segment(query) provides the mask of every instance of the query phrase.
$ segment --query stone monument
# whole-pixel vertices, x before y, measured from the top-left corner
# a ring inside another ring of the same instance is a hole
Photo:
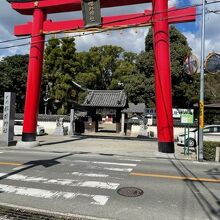
[[[16,145],[16,141],[14,141],[14,128],[15,110],[15,93],[7,92],[5,92],[4,95],[4,101],[3,120],[3,129],[2,138],[1,142],[7,145],[8,146]]]
[[[53,134],[56,135],[63,136],[68,134],[68,127],[64,127],[63,123],[64,124],[63,118],[58,118],[60,119],[56,120],[56,126],[55,130]]]

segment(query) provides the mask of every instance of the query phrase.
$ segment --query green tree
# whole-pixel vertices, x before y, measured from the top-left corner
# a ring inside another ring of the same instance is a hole
[[[220,95],[219,91],[220,85],[220,77],[219,73],[214,74],[206,73],[204,77],[204,94],[205,104],[207,104],[220,103]],[[220,121],[220,117],[219,110],[205,108],[205,112],[204,115],[205,119],[204,119],[206,124],[212,124]]]
[[[205,82],[204,91],[205,101],[207,104],[216,103],[220,103],[220,95],[219,91],[220,85],[220,74],[218,73],[214,74],[206,73],[204,78]]]
[[[132,102],[136,104],[139,103],[145,103],[147,98],[147,80],[144,74],[136,73],[136,74],[124,76],[123,82],[124,84],[124,88],[128,97],[129,102]]]
[[[96,87],[96,82],[97,78],[95,74],[91,72],[87,72],[89,73],[78,73],[76,77],[76,82],[82,86],[86,88],[92,88]]]
[[[116,68],[114,73],[112,74],[112,78],[111,83],[109,87],[109,89],[117,90],[124,89],[126,93],[129,93],[128,89],[131,87],[127,85],[132,81],[126,80],[127,76],[128,78],[134,74],[136,74],[135,65],[131,62],[129,62],[125,60],[120,60],[119,64],[118,62],[118,67]]]
[[[83,52],[77,53],[77,65],[76,69],[77,74],[75,78],[75,81],[81,85],[89,89],[112,89],[112,85],[111,84],[113,77],[114,73],[121,61],[121,58],[124,51],[121,47],[109,45],[105,45],[103,46],[97,47],[93,47],[87,52]]]
[[[137,54],[133,52],[128,52],[124,51],[123,56],[123,60],[128,62],[131,63],[135,63],[137,58]]]
[[[88,52],[90,60],[90,68],[92,72],[94,71],[97,76],[97,89],[108,89],[111,83],[113,73],[114,73],[118,65],[118,63],[122,53],[124,52],[123,48],[117,46],[107,45],[103,45],[105,46],[97,47],[92,47]]]
[[[77,94],[73,87],[72,82],[76,75],[76,66],[78,65],[75,52],[76,52],[74,38],[64,38],[60,40],[53,38],[51,38],[48,42],[47,46],[45,50],[44,72],[45,76],[45,84],[49,83],[52,85],[50,91],[50,96],[52,100],[57,104],[58,109],[56,114],[66,114],[70,108],[69,103],[76,98]]]
[[[88,52],[80,52],[76,54],[77,58],[77,63],[76,70],[77,74],[75,77],[75,81],[82,86],[89,89],[97,89],[98,85],[97,86],[99,78],[101,78],[101,75],[98,64],[91,63],[90,53]],[[80,100],[82,100],[81,98]]]
[[[198,74],[191,76],[187,75],[184,70],[184,62],[186,58],[190,53],[192,49],[188,45],[186,37],[182,34],[172,25],[170,28],[170,44],[171,66],[173,98],[173,106],[178,108],[183,107],[192,107],[193,105],[198,99],[199,84],[198,83]],[[153,57],[154,59],[153,44],[153,36],[152,29],[150,29],[148,34],[145,40],[145,54],[143,51],[139,56],[137,62],[137,67],[139,72],[144,73],[149,81],[153,82],[154,74],[154,64]],[[150,97],[154,97],[154,89],[152,86],[149,92],[153,95]]]
[[[136,64],[136,69],[139,74],[143,74],[145,77],[147,85],[144,91],[145,93],[146,91],[146,98],[145,103],[147,107],[155,107],[155,93],[154,74],[154,70],[153,51],[153,47],[152,50],[150,50],[147,52],[142,51],[139,55],[138,53]]]
[[[150,85],[146,78],[145,74],[139,72],[138,73],[136,64],[137,60],[137,54],[130,52],[124,52],[122,58],[118,64],[118,66],[113,74],[113,75],[110,87],[112,89],[124,89],[127,95],[128,99],[129,102],[138,103],[146,103],[150,93],[149,92],[149,85]]]
[[[28,55],[16,55],[12,56],[4,57],[2,61],[0,61],[0,79],[1,77],[0,86],[0,104],[3,105],[4,93],[5,92],[14,92],[16,95],[16,112],[21,113],[23,113],[24,107],[24,103],[26,88],[26,79],[28,68],[28,63],[29,59]]]

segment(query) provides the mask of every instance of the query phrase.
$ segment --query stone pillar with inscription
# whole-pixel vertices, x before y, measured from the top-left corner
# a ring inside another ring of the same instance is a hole
[[[99,123],[98,119],[98,115],[96,114],[95,113],[93,120],[93,130],[94,132],[98,132]]]
[[[121,131],[121,121],[120,123],[121,116],[121,112],[122,111],[118,110],[116,112],[116,133],[120,133]]]
[[[53,135],[63,136],[68,134],[68,127],[64,127],[64,120],[63,118],[59,118],[56,122],[56,127],[54,131]]]
[[[122,112],[121,123],[121,130],[120,134],[121,136],[125,136],[125,114],[126,113]]]
[[[15,93],[7,92],[5,92],[4,95],[4,102],[3,121],[3,126],[2,141],[0,141],[4,143],[8,146],[11,146],[16,144],[16,141],[14,141],[14,128],[15,110],[15,97],[16,97]]]
[[[74,114],[74,109],[71,109],[70,116],[70,128],[69,135],[74,135],[75,133],[75,117],[74,119],[75,115],[74,117],[75,112]]]

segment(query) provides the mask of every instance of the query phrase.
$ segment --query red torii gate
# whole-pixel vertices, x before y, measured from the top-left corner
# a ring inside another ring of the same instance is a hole
[[[171,84],[170,61],[169,25],[171,23],[195,21],[196,17],[196,10],[194,7],[182,9],[173,9],[168,10],[168,0],[100,0],[101,8],[129,5],[152,2],[153,7],[153,11],[146,10],[142,13],[104,17],[102,19],[102,28],[113,27],[119,27],[129,25],[152,24],[153,28],[154,48],[154,62],[155,76],[156,98],[157,126],[159,151],[166,153],[174,153],[173,121],[172,112],[172,91]],[[33,21],[23,25],[19,25],[15,26],[15,36],[22,36],[31,35],[31,42],[26,95],[24,115],[24,122],[22,136],[22,142],[28,142],[32,145],[36,140],[36,129],[38,114],[43,59],[45,34],[53,32],[57,32],[80,29],[85,25],[82,19],[74,20],[54,22],[46,18],[47,14],[63,12],[77,11],[81,10],[81,0],[8,0],[11,4],[12,8],[24,15],[33,15]]]

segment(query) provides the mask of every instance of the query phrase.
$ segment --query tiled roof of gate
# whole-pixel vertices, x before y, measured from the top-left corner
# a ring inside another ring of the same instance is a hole
[[[90,90],[84,101],[83,106],[96,107],[125,107],[127,102],[127,97],[124,91],[122,90]]]
[[[145,108],[145,103],[138,103],[136,104],[132,103],[128,103],[128,107],[129,108],[122,110],[122,112],[129,113],[140,113],[144,114],[145,110],[146,106]]]

